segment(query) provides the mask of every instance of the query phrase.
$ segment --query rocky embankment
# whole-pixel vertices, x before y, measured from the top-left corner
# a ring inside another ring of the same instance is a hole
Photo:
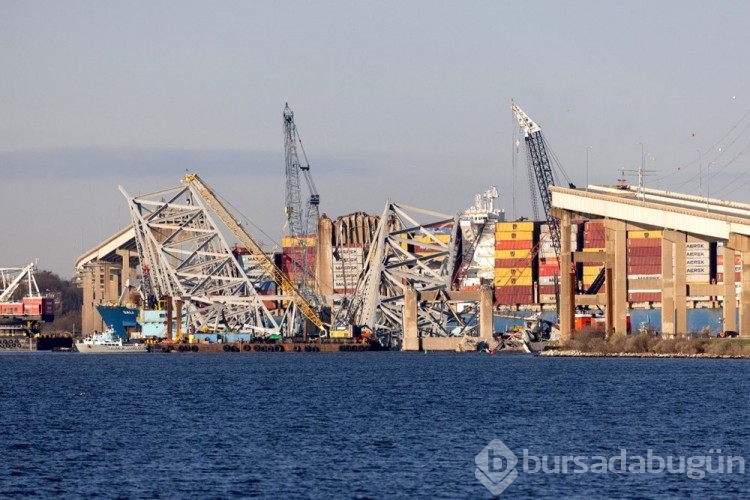
[[[545,350],[539,355],[550,357],[609,357],[632,358],[698,358],[721,359],[750,359],[750,340],[743,339],[713,338],[680,338],[664,339],[658,336],[647,335],[618,336],[607,340],[590,335],[580,334],[576,338],[560,345]]]

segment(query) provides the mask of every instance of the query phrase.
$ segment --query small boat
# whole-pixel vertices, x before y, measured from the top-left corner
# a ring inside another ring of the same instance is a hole
[[[74,346],[79,353],[86,354],[117,353],[144,353],[148,352],[148,348],[145,344],[139,343],[131,343],[123,342],[123,339],[115,335],[115,331],[111,329],[101,333],[95,333],[77,341]]]

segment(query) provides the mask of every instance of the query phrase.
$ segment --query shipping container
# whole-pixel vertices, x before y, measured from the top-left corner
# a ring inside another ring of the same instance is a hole
[[[499,259],[506,259],[529,258],[533,258],[533,253],[531,248],[525,248],[527,249],[509,250],[495,250],[494,255],[496,260]]]
[[[556,304],[557,302],[557,296],[554,294],[540,294],[539,297],[539,303],[547,305],[552,304]]]
[[[282,239],[282,249],[289,248],[306,247],[310,248],[314,248],[316,244],[317,239],[317,235],[309,235],[307,236],[294,237],[292,236],[284,236]]]
[[[661,302],[661,292],[645,292],[639,291],[637,292],[632,292],[628,293],[628,302]]]
[[[503,286],[495,289],[495,305],[529,305],[534,303],[534,292],[532,286]]]
[[[499,276],[495,275],[494,282],[495,287],[503,287],[511,285],[518,285],[529,286],[533,284],[532,278],[530,275],[526,276],[521,275],[511,276]]]
[[[497,222],[495,226],[495,232],[505,232],[522,231],[533,232],[538,222],[532,221],[517,221],[515,222]]]
[[[648,266],[661,266],[661,256],[642,256],[638,257],[629,255],[627,259],[627,266],[639,266],[643,265]]]
[[[532,268],[534,261],[531,257],[527,258],[519,258],[499,259],[495,259],[495,269],[508,268]]]
[[[533,275],[533,270],[529,267],[521,267],[517,268],[494,268],[494,277],[511,277],[528,276],[530,279]]]
[[[662,253],[661,245],[652,245],[648,246],[627,246],[627,253],[628,259],[635,257],[661,257]]]
[[[661,248],[662,243],[660,239],[656,239],[641,238],[637,239],[629,239],[627,244],[630,248],[641,247],[656,247]]]
[[[536,241],[535,237],[535,233],[531,231],[504,231],[500,232],[496,232],[495,237],[496,241],[499,240],[501,241],[506,240],[521,240]]]
[[[554,295],[556,292],[556,286],[553,284],[548,284],[544,285],[540,284],[538,287],[538,293],[541,295],[550,294]]]
[[[651,230],[647,231],[627,231],[627,239],[661,239],[663,236],[663,231],[659,230]]]
[[[496,240],[495,245],[495,250],[510,250],[533,249],[534,247],[534,242],[529,240],[501,240],[503,241]]]

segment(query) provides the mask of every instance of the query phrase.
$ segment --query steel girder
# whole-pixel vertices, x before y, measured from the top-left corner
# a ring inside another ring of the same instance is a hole
[[[251,331],[260,336],[273,333],[288,335],[294,331],[299,315],[293,310],[284,311],[280,319],[273,316],[262,301],[280,298],[259,295],[250,279],[246,275],[211,216],[199,194],[193,191],[193,186],[189,184],[133,198],[120,186],[120,191],[127,198],[139,253],[144,283],[155,297],[169,296],[183,301],[186,306],[190,324],[196,329],[223,329]]]
[[[466,318],[448,299],[446,293],[450,288],[458,251],[456,242],[459,232],[459,217],[394,203],[389,200],[382,215],[362,273],[345,314],[337,315],[337,322],[352,324],[369,330],[383,343],[394,348],[400,345],[403,332],[403,311],[405,290],[411,286],[418,292],[436,291],[435,300],[422,300],[418,301],[417,326],[420,336],[446,336],[456,334],[456,328],[465,334],[467,326]],[[431,222],[421,223],[416,220],[419,216],[433,218]],[[450,241],[445,242],[439,236],[450,234]]]

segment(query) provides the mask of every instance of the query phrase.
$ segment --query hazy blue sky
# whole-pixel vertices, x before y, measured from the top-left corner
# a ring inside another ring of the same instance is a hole
[[[133,196],[176,186],[187,169],[195,172],[259,228],[258,239],[281,241],[285,192],[282,116],[285,101],[292,107],[321,199],[321,211],[333,218],[357,211],[380,214],[387,200],[453,214],[471,206],[475,194],[496,185],[509,218],[531,215],[525,156],[513,153],[517,124],[509,111],[512,99],[537,122],[572,183],[585,184],[587,148],[590,183],[614,184],[623,172],[634,184],[644,145],[648,186],[750,202],[750,118],[750,2],[744,1],[328,1],[0,1],[0,161],[3,219],[0,267],[21,266],[37,258],[39,267],[71,278],[75,258],[130,221],[120,184]]]

